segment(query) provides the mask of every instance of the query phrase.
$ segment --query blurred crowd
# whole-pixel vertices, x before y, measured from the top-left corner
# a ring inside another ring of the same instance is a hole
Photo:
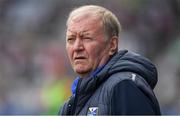
[[[160,103],[162,114],[180,114],[180,93],[178,89],[180,86],[180,60],[180,1],[178,0],[91,0],[87,1],[83,0],[0,0],[0,114],[57,114],[58,110],[66,99],[71,95],[71,84],[76,75],[73,72],[68,61],[65,49],[65,38],[66,20],[70,11],[75,7],[87,4],[94,4],[103,6],[109,9],[116,14],[122,26],[122,30],[120,37],[119,49],[127,49],[136,52],[145,56],[152,60],[158,68],[159,76],[159,80],[155,90],[156,95]]]

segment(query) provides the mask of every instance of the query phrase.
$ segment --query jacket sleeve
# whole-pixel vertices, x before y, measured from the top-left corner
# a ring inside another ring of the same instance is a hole
[[[140,114],[147,115],[151,115],[155,114],[154,109],[153,111],[153,106],[151,102],[145,94],[137,87],[133,81],[129,80],[126,80],[119,82],[113,89],[110,105],[110,111],[111,115],[132,115],[130,114],[137,115],[142,115]]]

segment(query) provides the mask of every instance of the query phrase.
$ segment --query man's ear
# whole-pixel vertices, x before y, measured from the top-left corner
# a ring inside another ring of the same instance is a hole
[[[113,36],[110,40],[110,47],[109,54],[110,56],[114,55],[114,52],[115,54],[118,50],[118,37],[117,36]]]

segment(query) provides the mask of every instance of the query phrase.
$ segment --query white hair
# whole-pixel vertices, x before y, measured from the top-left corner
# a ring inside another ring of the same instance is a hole
[[[109,39],[114,36],[120,37],[119,36],[119,34],[121,30],[121,26],[117,18],[112,12],[105,8],[100,6],[92,5],[84,5],[86,6],[82,6],[75,9],[70,12],[67,22],[67,26],[68,25],[70,21],[77,17],[84,15],[89,15],[99,19],[101,21],[104,32],[104,33],[108,39]]]

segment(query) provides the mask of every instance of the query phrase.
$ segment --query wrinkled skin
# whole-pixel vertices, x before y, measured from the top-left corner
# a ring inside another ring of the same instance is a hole
[[[85,15],[87,16],[76,17],[78,18],[73,19],[69,22],[67,26],[66,39],[66,48],[70,62],[72,66],[74,71],[82,77],[87,77],[92,71],[106,63],[107,61],[113,53],[112,54],[112,49],[115,49],[117,46],[117,40],[115,41],[110,41],[106,39],[105,40],[105,35],[103,31],[102,24],[98,19],[91,16]]]

